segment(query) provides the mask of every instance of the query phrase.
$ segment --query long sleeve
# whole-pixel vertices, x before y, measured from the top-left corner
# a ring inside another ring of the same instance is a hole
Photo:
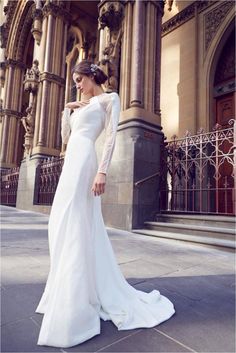
[[[68,108],[64,108],[64,109],[61,120],[61,132],[62,142],[63,144],[67,144],[69,139],[70,133],[71,132],[69,120],[70,116],[70,111],[72,110]]]
[[[114,150],[117,130],[119,120],[120,110],[120,99],[117,93],[113,92],[113,93],[107,95],[106,99],[100,102],[104,106],[105,114],[105,141],[101,158],[97,172],[106,174],[111,161],[112,155]]]

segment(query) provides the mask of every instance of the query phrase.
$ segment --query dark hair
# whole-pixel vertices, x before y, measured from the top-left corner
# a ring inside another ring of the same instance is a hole
[[[89,77],[93,76],[96,83],[97,84],[99,85],[105,83],[108,78],[107,76],[99,66],[95,64],[88,60],[82,60],[79,64],[75,65],[73,69],[72,70],[72,74],[75,73],[76,73],[88,76]]]

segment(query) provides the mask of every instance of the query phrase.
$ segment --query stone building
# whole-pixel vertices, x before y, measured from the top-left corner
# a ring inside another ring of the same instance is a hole
[[[216,122],[222,125],[233,117],[235,92],[234,77],[234,1],[156,1],[152,0],[92,1],[28,0],[10,1],[4,0],[1,4],[2,9],[1,32],[2,36],[1,55],[1,169],[5,171],[19,166],[19,178],[17,183],[16,204],[18,208],[50,213],[50,205],[38,203],[39,178],[37,170],[43,159],[53,156],[57,159],[66,153],[66,147],[61,142],[61,113],[66,102],[76,98],[81,99],[74,87],[70,73],[73,66],[85,57],[99,63],[108,74],[109,79],[104,88],[107,92],[118,91],[121,101],[121,113],[116,146],[109,172],[106,192],[103,196],[103,213],[107,225],[125,229],[140,227],[146,219],[151,219],[160,209],[159,191],[160,187],[161,153],[164,134],[170,139],[173,135],[182,136],[186,130],[196,133],[201,127],[210,132]],[[102,136],[97,145],[99,156],[102,146]]]
[[[201,128],[210,132],[216,123],[225,124],[228,119],[235,118],[235,7],[235,1],[174,1],[170,12],[166,11],[163,18],[162,35],[161,96],[162,127],[169,140],[173,135],[183,136],[186,130],[196,133]]]

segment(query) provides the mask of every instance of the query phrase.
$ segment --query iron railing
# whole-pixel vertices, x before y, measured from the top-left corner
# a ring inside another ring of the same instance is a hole
[[[208,214],[219,214],[230,215],[235,214],[235,178],[234,165],[235,133],[235,120],[230,120],[228,126],[223,129],[220,125],[216,125],[213,131],[206,133],[202,128],[197,135],[191,136],[189,132],[183,139],[174,138],[173,140],[163,144],[161,156],[162,156],[160,186],[160,210],[163,211]]]
[[[16,205],[17,192],[19,176],[19,172],[20,168],[18,167],[13,167],[15,168],[4,169],[6,170],[1,170],[0,174],[1,182],[1,189],[0,202],[2,205],[6,205],[15,207]]]
[[[35,193],[34,200],[34,204],[47,205],[52,205],[53,200],[60,176],[64,162],[64,157],[61,158],[52,156],[42,160],[40,164],[37,167],[36,174]]]

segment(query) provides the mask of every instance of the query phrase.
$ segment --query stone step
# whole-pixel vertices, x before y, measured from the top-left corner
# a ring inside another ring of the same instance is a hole
[[[192,214],[194,215],[188,214],[189,215],[183,214],[164,213],[160,214],[157,214],[156,217],[155,221],[159,222],[174,223],[189,224],[211,226],[215,226],[223,228],[228,228],[235,229],[236,221],[235,217],[233,216],[210,215],[198,215]]]
[[[235,249],[235,241],[232,240],[227,238],[220,238],[212,236],[212,237],[197,236],[195,235],[179,233],[163,232],[155,230],[145,229],[134,229],[133,232],[136,233],[149,236],[154,236],[160,238],[170,239],[183,241],[188,242],[201,244],[213,246],[226,248],[231,249]]]
[[[212,237],[222,239],[226,239],[234,241],[235,239],[235,229],[233,228],[227,228],[223,227],[221,228],[217,226],[213,227],[214,226],[207,226],[191,224],[170,223],[162,222],[145,222],[144,224],[146,229],[158,231],[163,232],[178,233],[197,236],[202,237]]]

